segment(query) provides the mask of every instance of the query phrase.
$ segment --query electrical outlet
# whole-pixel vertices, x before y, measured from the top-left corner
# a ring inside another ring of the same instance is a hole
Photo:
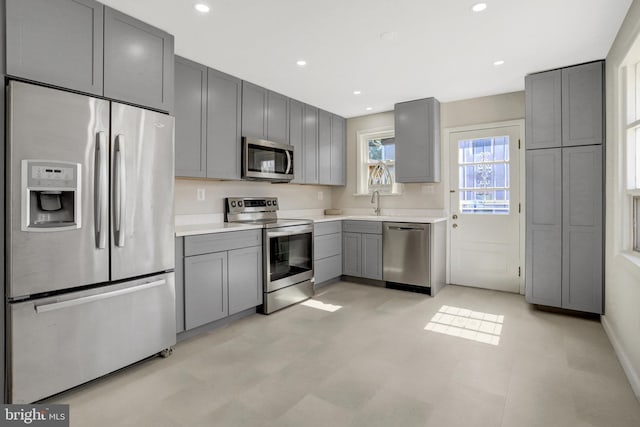
[[[204,201],[205,199],[205,189],[203,188],[198,188],[197,191],[197,201]]]
[[[435,191],[433,186],[429,185],[423,185],[421,188],[423,196],[424,195],[434,194]]]
[[[318,191],[317,193],[317,197],[319,201],[322,201],[324,197],[324,193],[322,191]]]

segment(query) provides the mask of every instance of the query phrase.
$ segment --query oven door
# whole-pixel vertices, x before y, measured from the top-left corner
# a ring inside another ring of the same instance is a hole
[[[264,284],[266,292],[270,292],[298,283],[309,280],[313,277],[313,225],[280,227],[265,230],[265,248],[264,252],[265,278]]]
[[[244,137],[243,142],[243,178],[254,180],[262,180],[286,182],[293,179],[293,146],[264,140],[248,138]]]

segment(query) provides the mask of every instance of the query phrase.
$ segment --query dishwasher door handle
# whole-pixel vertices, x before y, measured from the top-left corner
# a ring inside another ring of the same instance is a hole
[[[400,231],[426,231],[426,228],[421,228],[407,227],[403,227],[392,226],[388,227],[389,230]]]

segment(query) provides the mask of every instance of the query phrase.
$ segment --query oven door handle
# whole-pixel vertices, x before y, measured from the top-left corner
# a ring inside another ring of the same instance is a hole
[[[313,226],[302,225],[304,226],[295,226],[279,228],[269,229],[266,230],[266,234],[267,238],[276,237],[281,237],[295,235],[305,234],[313,232]]]

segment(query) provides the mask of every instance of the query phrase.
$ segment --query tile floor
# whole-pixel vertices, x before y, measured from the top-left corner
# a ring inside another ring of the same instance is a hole
[[[568,426],[640,427],[640,406],[629,385],[603,329],[597,321],[534,310],[518,295],[448,285],[437,297],[343,282],[322,289],[314,300],[342,307],[332,312],[299,304],[270,316],[256,315],[177,345],[169,359],[153,359],[49,400],[71,404],[71,426],[84,426],[232,426],[298,427],[327,426],[405,427],[422,426],[480,426],[485,427]]]

